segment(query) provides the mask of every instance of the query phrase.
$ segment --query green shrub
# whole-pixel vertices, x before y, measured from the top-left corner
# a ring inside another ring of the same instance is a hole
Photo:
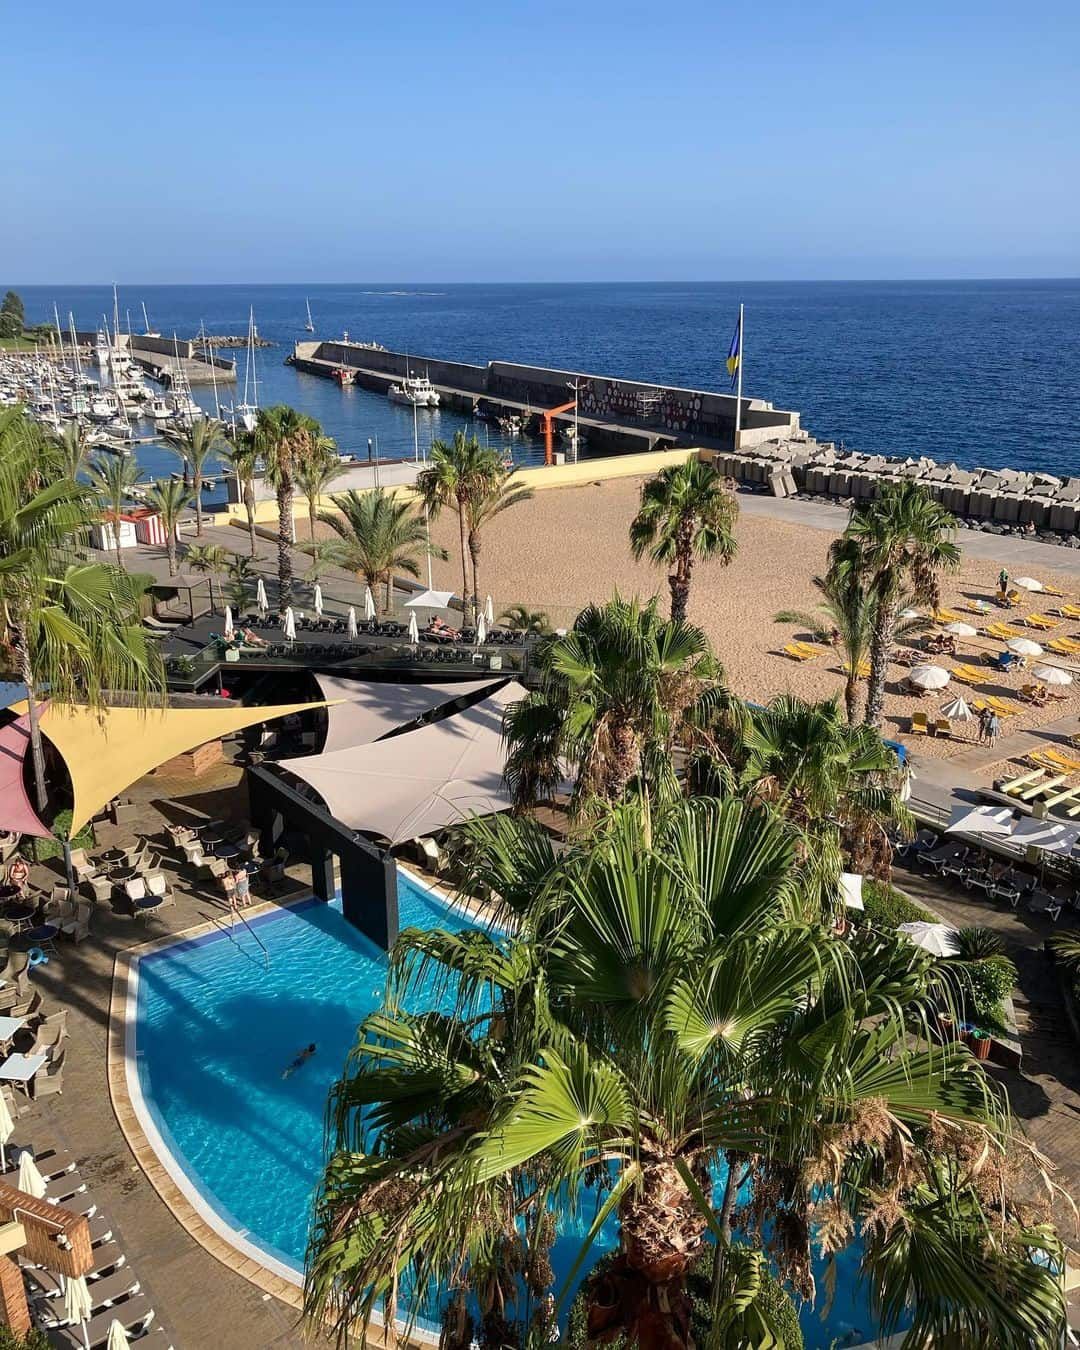
[[[976,961],[1003,954],[1004,950],[1004,942],[998,933],[991,929],[979,926],[973,926],[959,929],[956,935],[957,954],[960,959],[967,961]]]
[[[973,1021],[978,1025],[984,1025],[992,1028],[1001,1025],[1003,1000],[1011,994],[1017,979],[1017,970],[1011,961],[1003,955],[995,955],[982,960],[971,962],[965,967],[964,978]]]
[[[0,1350],[51,1350],[49,1340],[39,1329],[31,1328],[23,1338],[13,1331],[9,1326],[0,1324]]]
[[[67,810],[59,812],[53,822],[54,837],[33,840],[31,846],[33,861],[42,862],[51,858],[63,856],[63,839],[67,837],[72,818],[72,811]],[[91,824],[87,824],[71,841],[71,849],[92,848],[94,842]]]
[[[772,1274],[766,1276],[758,1297],[766,1316],[781,1336],[785,1350],[803,1350],[804,1342],[797,1310],[791,1298]],[[712,1278],[713,1247],[709,1244],[694,1263],[688,1275],[688,1292],[691,1302],[691,1329],[696,1345],[707,1344],[711,1321],[709,1307]],[[616,1257],[614,1252],[602,1256],[582,1282],[570,1308],[566,1334],[562,1343],[570,1350],[583,1350],[587,1343],[587,1306],[584,1291],[589,1282],[604,1271]],[[615,1341],[605,1342],[605,1350],[626,1350],[624,1337],[620,1335]]]
[[[848,916],[857,922],[862,921],[872,924],[876,927],[895,929],[901,924],[913,922],[936,922],[935,916],[894,887],[886,883],[867,879],[863,885],[864,912],[851,910]]]

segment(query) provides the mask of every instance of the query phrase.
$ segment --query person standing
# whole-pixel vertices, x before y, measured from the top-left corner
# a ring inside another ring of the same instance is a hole
[[[995,743],[1000,730],[1000,718],[996,713],[990,712],[986,725],[986,738],[989,745],[992,749]]]
[[[240,908],[247,908],[250,903],[250,876],[246,866],[239,866],[235,875],[235,897],[236,905]]]
[[[1006,568],[1002,567],[999,573],[998,580],[999,597],[1003,603],[1007,599],[1009,582],[1009,574]]]

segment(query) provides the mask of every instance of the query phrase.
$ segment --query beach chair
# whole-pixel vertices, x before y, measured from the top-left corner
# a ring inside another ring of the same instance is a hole
[[[1030,753],[1027,757],[1030,762],[1053,771],[1064,771],[1068,773],[1075,773],[1080,772],[1080,761],[1061,752],[1052,747],[1043,747]]]
[[[1036,684],[1024,684],[1017,695],[1021,700],[1035,707],[1042,707],[1046,705],[1048,695],[1039,692],[1039,686]]]
[[[1063,597],[1065,592],[1049,584],[1044,584],[1042,593],[1048,595],[1056,597]]]
[[[869,662],[865,660],[860,660],[857,664],[854,674],[856,679],[866,679],[869,677],[871,666]],[[845,675],[851,674],[851,667],[849,662],[843,662],[841,667]]]
[[[31,1094],[36,1101],[39,1097],[62,1094],[63,1089],[63,1071],[66,1049],[60,1049],[37,1073],[31,1083]]]
[[[1067,899],[1059,894],[1054,892],[1038,889],[1033,894],[1027,906],[1029,912],[1034,914],[1043,913],[1049,916],[1052,922],[1056,922],[1067,903]]]
[[[83,900],[77,900],[75,907],[75,912],[72,918],[61,926],[62,933],[77,944],[89,936],[91,918],[93,913],[93,906]]]
[[[929,735],[929,730],[927,714],[925,712],[917,711],[911,715],[910,733],[914,734]]]
[[[982,683],[984,679],[983,675],[974,667],[966,663],[961,663],[951,668],[951,675],[962,682],[971,685],[977,685]]]
[[[986,601],[980,600],[969,600],[964,602],[960,607],[966,612],[982,616],[988,612],[990,607]]]
[[[948,718],[940,717],[931,723],[929,729],[930,735],[948,737],[951,735],[951,724]]]
[[[1034,613],[1026,616],[1023,620],[1026,626],[1035,628],[1041,631],[1048,631],[1060,626],[1060,620],[1043,614]]]
[[[815,651],[808,650],[794,643],[784,645],[784,652],[796,660],[802,662],[814,659],[818,653]]]
[[[996,696],[987,696],[986,701],[990,708],[1001,717],[1006,718],[1018,715],[1022,710],[1019,706],[1009,700]]]
[[[1046,645],[1048,649],[1058,654],[1073,658],[1080,656],[1080,642],[1069,638],[1059,638],[1050,640]]]
[[[101,874],[90,879],[88,883],[93,894],[94,902],[103,903],[111,898],[113,884],[110,878]]]
[[[1073,603],[1067,603],[1058,607],[1057,612],[1061,617],[1075,620],[1080,619],[1080,605]]]
[[[996,621],[986,626],[985,633],[990,636],[1004,640],[1023,636],[1023,630],[1009,624],[1000,621]]]
[[[88,856],[85,849],[71,850],[70,858],[73,873],[78,883],[82,883],[94,877],[97,873],[97,866]]]

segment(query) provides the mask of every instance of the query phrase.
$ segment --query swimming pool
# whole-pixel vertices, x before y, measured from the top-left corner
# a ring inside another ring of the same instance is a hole
[[[381,1000],[386,956],[344,920],[339,905],[311,900],[255,918],[250,924],[267,952],[241,927],[178,942],[138,958],[129,986],[128,1087],[147,1137],[177,1184],[206,1221],[242,1251],[294,1283],[301,1278],[312,1197],[322,1171],[326,1096],[353,1043],[357,1025]],[[814,1309],[803,1309],[803,1328],[809,1350],[872,1340],[872,1320],[856,1285],[857,1249],[839,1256],[836,1295],[825,1322]],[[401,926],[465,928],[468,921],[405,873],[398,873]],[[592,1217],[586,1204],[574,1220],[562,1224],[552,1257],[558,1285],[572,1264]],[[314,1041],[317,1054],[286,1080],[281,1075],[299,1050]],[[601,1235],[613,1246],[617,1228],[613,1219]]]

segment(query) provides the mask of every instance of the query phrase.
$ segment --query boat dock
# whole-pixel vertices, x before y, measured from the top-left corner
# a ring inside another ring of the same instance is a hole
[[[426,376],[437,390],[442,404],[472,417],[514,416],[542,421],[545,414],[564,427],[575,421],[587,436],[590,455],[642,452],[687,446],[731,450],[734,439],[736,397],[730,394],[650,384],[646,382],[496,361],[481,366],[389,351],[373,345],[341,341],[323,342],[297,341],[287,363],[304,372],[332,379],[338,371],[347,370],[355,383],[383,394],[407,377]],[[786,440],[799,435],[799,413],[777,410],[762,399],[742,398],[740,446],[745,448],[773,440]]]

